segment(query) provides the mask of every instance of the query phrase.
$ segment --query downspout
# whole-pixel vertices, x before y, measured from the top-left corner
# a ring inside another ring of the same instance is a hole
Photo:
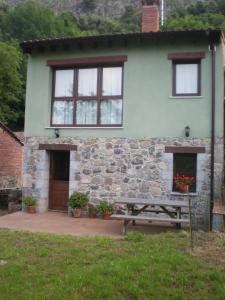
[[[209,48],[210,46],[211,58],[211,108],[211,168],[210,189],[210,231],[212,230],[213,218],[214,197],[214,166],[215,146],[215,65],[216,47],[213,42],[211,42]]]

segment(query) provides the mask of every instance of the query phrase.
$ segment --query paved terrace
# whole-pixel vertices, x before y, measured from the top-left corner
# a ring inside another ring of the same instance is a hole
[[[118,238],[122,238],[122,232],[123,222],[116,220],[109,220],[95,219],[83,218],[77,219],[70,217],[65,213],[49,212],[42,214],[29,214],[21,212],[16,212],[18,213],[8,214],[0,217],[0,229],[25,230],[33,232],[41,232],[46,233],[63,235],[84,236],[106,236]],[[128,226],[128,230],[134,230],[139,232],[148,233],[157,233],[168,230],[177,230],[171,225],[160,226],[158,225],[144,224],[133,227],[132,225]]]

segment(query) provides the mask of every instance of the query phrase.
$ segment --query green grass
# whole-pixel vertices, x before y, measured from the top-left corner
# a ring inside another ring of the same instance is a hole
[[[225,299],[225,271],[206,261],[201,257],[193,256],[188,250],[188,235],[183,232],[166,233],[146,236],[135,233],[129,233],[126,240],[116,240],[104,238],[80,238],[21,232],[16,232],[5,230],[0,230],[0,260],[6,260],[8,264],[0,266],[0,299],[8,300],[15,299],[50,299],[55,300],[60,299],[117,299],[141,299],[171,299],[175,300],[188,299],[215,299]],[[225,251],[223,242],[220,250]]]

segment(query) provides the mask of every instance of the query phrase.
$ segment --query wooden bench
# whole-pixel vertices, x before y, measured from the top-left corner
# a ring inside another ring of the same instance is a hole
[[[145,205],[154,207],[159,206],[163,206],[163,207],[167,206],[172,208],[173,207],[178,207],[176,208],[184,207],[188,208],[188,201],[186,200],[163,200],[151,199],[127,198],[123,198],[125,199],[120,199],[115,201],[115,204],[128,205]]]
[[[159,222],[175,224],[189,224],[191,220],[187,219],[179,219],[165,218],[141,216],[127,215],[118,214],[114,214],[110,217],[113,219],[122,220],[124,220],[123,233],[124,234],[126,234],[127,228],[129,221],[144,221],[155,222]]]
[[[116,204],[121,204],[125,206],[124,214],[113,214],[112,217],[113,219],[124,220],[123,233],[126,234],[127,226],[131,220],[134,226],[136,221],[159,222],[174,224],[176,224],[177,228],[181,228],[181,224],[190,224],[190,219],[182,218],[181,214],[187,214],[187,212],[183,212],[182,208],[186,209],[190,206],[187,200],[180,201],[155,199],[136,199],[134,198],[130,199],[121,199],[116,201]],[[143,213],[150,213],[148,212],[156,213],[158,217],[154,216],[143,215]],[[164,217],[165,213],[168,217]],[[160,216],[161,213],[163,216]]]

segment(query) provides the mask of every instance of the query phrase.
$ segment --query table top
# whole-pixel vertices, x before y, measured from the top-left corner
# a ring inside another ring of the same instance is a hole
[[[179,207],[187,207],[189,206],[188,201],[184,200],[179,201],[177,200],[168,200],[152,199],[148,199],[130,198],[122,198],[124,199],[119,199],[115,201],[115,203],[120,204],[127,204],[140,205],[159,206]]]

